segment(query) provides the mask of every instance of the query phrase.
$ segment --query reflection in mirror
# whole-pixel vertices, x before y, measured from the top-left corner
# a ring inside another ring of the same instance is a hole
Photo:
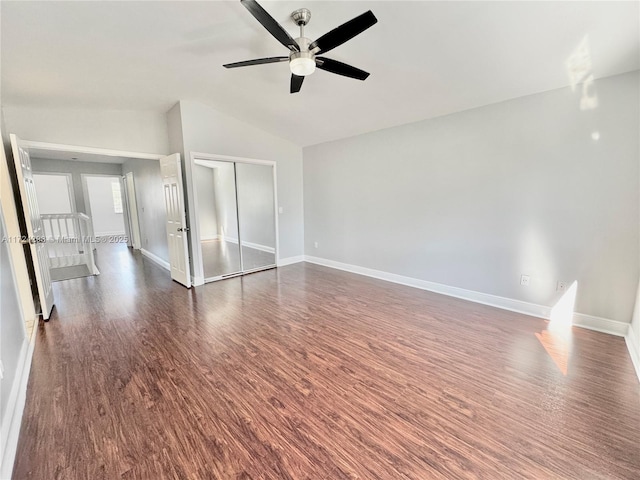
[[[193,174],[197,199],[198,217],[204,274],[205,280],[241,272],[241,264],[238,240],[237,212],[234,167],[232,162],[207,161],[196,161]]]
[[[273,167],[268,165],[237,163],[236,167],[239,219],[239,227],[242,250],[243,271],[248,271],[275,265],[276,261],[275,254],[275,217],[274,194]]]

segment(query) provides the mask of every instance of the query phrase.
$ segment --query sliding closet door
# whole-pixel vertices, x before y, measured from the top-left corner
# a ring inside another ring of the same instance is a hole
[[[202,166],[196,172],[196,193],[198,197],[198,213],[201,236],[201,243],[204,275],[205,279],[210,280],[242,272],[239,242],[235,170],[234,164],[230,162],[206,161],[206,167]]]
[[[241,248],[243,272],[275,266],[276,261],[275,254],[276,241],[275,228],[275,213],[273,167],[269,165],[242,163],[236,163],[236,179],[238,204],[239,229]]]

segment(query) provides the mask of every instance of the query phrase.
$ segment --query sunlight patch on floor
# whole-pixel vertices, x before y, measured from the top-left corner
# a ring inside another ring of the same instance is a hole
[[[549,323],[547,329],[539,333],[534,333],[549,355],[563,375],[567,375],[572,343],[572,332],[571,332],[578,281],[574,281],[552,309]]]

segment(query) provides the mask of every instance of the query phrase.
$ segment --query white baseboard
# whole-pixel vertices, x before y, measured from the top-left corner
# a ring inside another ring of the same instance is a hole
[[[637,375],[640,382],[640,353],[639,346],[636,341],[632,338],[634,334],[631,328],[625,337],[625,341],[633,364]]]
[[[281,267],[297,263],[304,262],[305,260],[305,256],[303,255],[297,255],[299,256],[285,257],[287,258],[278,259],[277,262],[277,267]]]
[[[212,236],[205,236],[201,237],[201,241],[203,242],[210,241],[214,241],[219,240],[221,239],[220,235],[216,235]]]
[[[21,349],[19,361],[4,417],[2,418],[2,422],[0,430],[0,445],[2,448],[0,451],[0,479],[10,479],[12,475],[13,466],[17,450],[19,436],[24,409],[26,401],[26,395],[29,376],[33,355],[37,330],[37,321],[30,339],[25,339]]]
[[[275,254],[275,249],[276,248],[251,242],[242,241],[242,243],[243,247],[247,247],[268,253]]]
[[[460,288],[399,275],[335,261],[311,256],[305,256],[305,261],[311,263],[387,281],[462,299],[502,309],[537,317],[549,320],[551,313],[551,307]],[[578,313],[574,313],[573,325],[579,327],[618,336],[625,336],[629,328],[629,324],[615,320]]]
[[[148,258],[159,266],[169,271],[170,271],[170,266],[169,262],[166,261],[154,254],[145,249],[141,248],[140,251],[142,255]]]
[[[625,337],[629,330],[630,325],[627,323],[601,317],[593,316],[575,312],[573,318],[573,325],[579,327],[604,333],[616,336]]]

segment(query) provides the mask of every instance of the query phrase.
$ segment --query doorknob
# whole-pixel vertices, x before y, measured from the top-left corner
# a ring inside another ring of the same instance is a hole
[[[188,232],[189,230],[189,228],[187,227],[183,227],[185,228],[178,228],[177,231],[182,232],[180,231],[184,232]]]

